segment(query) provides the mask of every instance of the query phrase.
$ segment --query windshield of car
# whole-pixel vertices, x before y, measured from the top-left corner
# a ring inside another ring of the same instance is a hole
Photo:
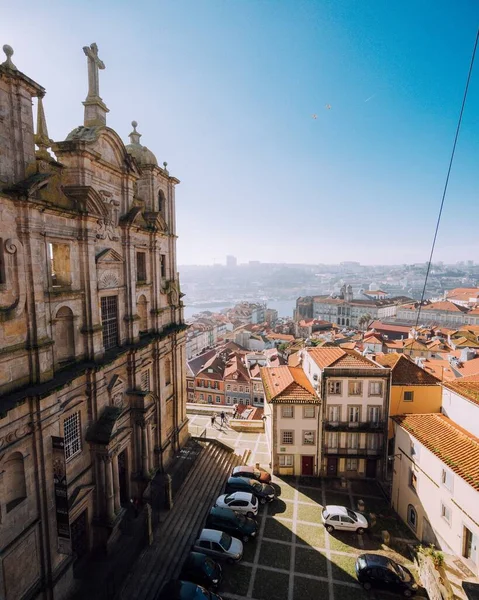
[[[262,486],[259,482],[255,481],[252,481],[251,484],[252,488],[256,491],[262,491]]]
[[[393,565],[396,567],[395,572],[397,573],[401,580],[406,582],[411,580],[411,577],[409,573],[400,565],[398,564]]]
[[[213,560],[208,557],[207,557],[204,562],[204,570],[206,574],[210,577],[214,576],[216,572],[215,563]]]
[[[362,557],[358,557],[357,562],[360,569],[362,569],[366,568],[367,564],[366,560]]]
[[[357,521],[358,521],[356,513],[350,510],[351,509],[346,509],[347,513],[348,516],[356,522]]]
[[[228,503],[235,499],[234,498],[233,494],[232,494],[225,496],[224,501],[226,503]]]
[[[222,533],[219,543],[225,550],[229,550],[230,547],[232,542],[232,537],[225,533]]]
[[[200,587],[201,586],[197,586],[194,597],[194,600],[210,600],[212,597],[210,592],[205,589]]]

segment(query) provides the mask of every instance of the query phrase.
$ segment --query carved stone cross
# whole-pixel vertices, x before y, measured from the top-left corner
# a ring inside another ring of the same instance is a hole
[[[99,91],[99,69],[105,69],[105,64],[98,58],[98,48],[96,43],[92,43],[89,47],[87,46],[83,47],[83,50],[88,59],[88,79],[89,87],[87,99],[96,98],[100,98]]]

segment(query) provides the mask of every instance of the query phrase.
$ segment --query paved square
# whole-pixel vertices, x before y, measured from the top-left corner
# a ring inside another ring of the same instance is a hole
[[[224,579],[218,593],[227,600],[390,600],[400,597],[380,590],[366,593],[358,583],[355,574],[355,562],[358,555],[369,550],[390,556],[414,571],[414,567],[408,559],[383,546],[379,538],[373,534],[379,532],[383,524],[380,519],[371,534],[360,535],[337,531],[332,535],[326,532],[320,520],[321,509],[326,502],[344,505],[357,509],[357,499],[362,498],[371,513],[373,507],[379,516],[389,515],[387,504],[374,484],[361,482],[360,486],[349,485],[347,489],[337,488],[329,481],[323,483],[319,480],[286,479],[273,478],[273,482],[280,487],[280,496],[272,503],[261,508],[257,518],[260,525],[258,539],[245,545],[243,561],[238,565],[226,565],[224,571]]]
[[[366,514],[372,514],[377,518],[371,534],[387,529],[396,537],[413,538],[406,526],[399,522],[374,483],[359,481],[350,481],[346,489],[339,487],[337,480],[323,480],[315,478],[293,478],[281,479],[274,477],[273,484],[277,487],[278,497],[273,503],[261,507],[258,515],[259,531],[257,539],[245,544],[243,559],[239,565],[224,565],[224,577],[218,593],[227,600],[392,600],[399,597],[382,591],[366,593],[357,582],[354,569],[356,559],[359,554],[368,551],[386,554],[414,571],[414,567],[408,559],[384,547],[377,536],[368,534],[361,536],[344,532],[327,533],[321,523],[321,509],[326,504],[340,504],[357,510],[358,499],[363,500]],[[234,448],[237,454],[242,454],[247,447],[251,452],[249,464],[259,463],[269,471],[269,457],[266,436],[233,431],[227,425],[222,428],[218,425],[211,427],[210,417],[190,415],[190,425],[192,433],[205,429],[208,437],[217,437]]]

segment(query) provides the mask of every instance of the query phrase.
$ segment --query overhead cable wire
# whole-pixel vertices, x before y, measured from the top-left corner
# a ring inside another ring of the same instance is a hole
[[[435,247],[437,237],[442,214],[446,195],[457,143],[462,121],[463,114],[466,101],[476,53],[479,37],[479,28],[478,28],[466,84],[463,99],[456,131],[451,155],[444,187],[434,235],[424,283],[421,298],[419,305],[415,327],[416,331],[419,323],[422,305],[424,300],[425,293]]]

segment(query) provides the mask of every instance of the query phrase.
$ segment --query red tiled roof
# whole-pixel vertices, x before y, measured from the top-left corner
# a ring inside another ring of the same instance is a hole
[[[461,307],[449,301],[446,300],[442,301],[435,302],[422,306],[422,311],[427,310],[441,310],[451,312],[467,312],[468,309],[464,307]]]
[[[444,383],[443,386],[460,395],[478,405],[479,405],[479,374],[472,375]]]
[[[379,330],[383,332],[387,332],[402,333],[407,334],[410,330],[410,326],[403,326],[397,325],[385,324],[380,321],[373,321],[370,325],[370,329],[374,329]]]
[[[308,349],[308,352],[317,365],[321,368],[360,368],[358,369],[370,368],[379,369],[381,367],[365,357],[353,350],[335,347],[318,347],[316,348]]]
[[[290,367],[285,365],[280,367],[265,367],[261,368],[261,373],[267,401],[269,402],[290,403],[319,403],[319,399],[301,367]]]
[[[308,349],[308,352],[316,364],[321,368],[325,368],[331,365],[337,360],[345,355],[345,351],[343,349],[335,347],[315,347],[317,348]]]
[[[474,436],[442,414],[436,413],[429,414],[410,414],[391,417],[395,422],[406,430],[435,455],[450,469],[462,478],[475,489],[479,491],[479,439]]]
[[[446,298],[448,299],[450,298],[458,300],[467,301],[471,298],[477,298],[479,295],[479,288],[456,288],[446,292]]]
[[[416,364],[403,354],[393,353],[382,355],[376,357],[376,362],[392,369],[392,385],[437,385],[441,382],[439,379]]]

